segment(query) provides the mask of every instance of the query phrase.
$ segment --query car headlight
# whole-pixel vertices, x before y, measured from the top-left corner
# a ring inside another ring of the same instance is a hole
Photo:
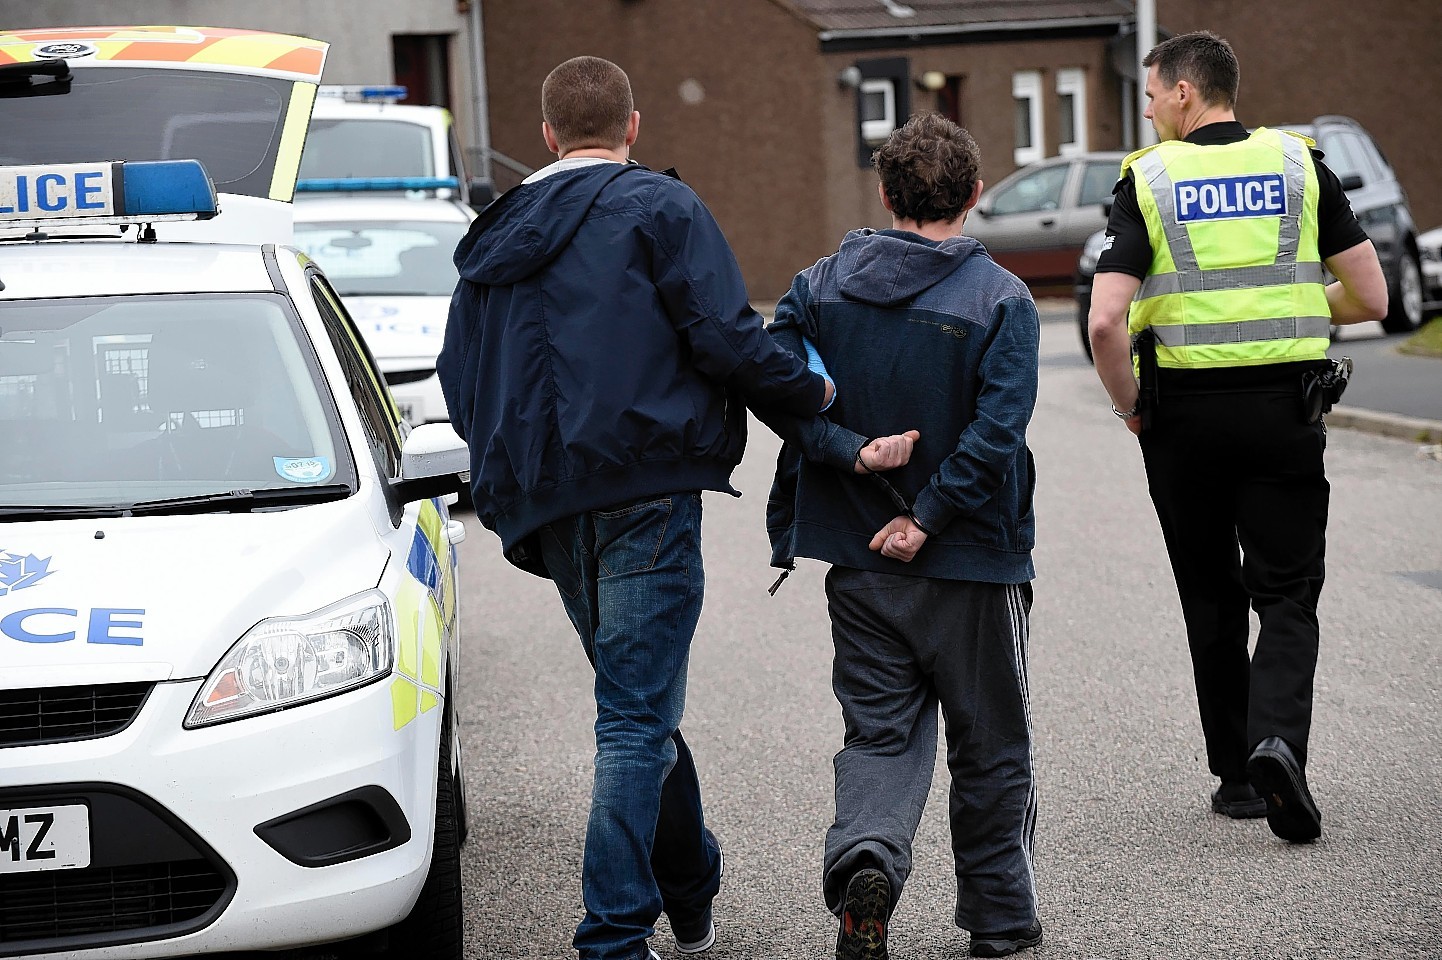
[[[395,628],[389,600],[382,592],[373,589],[302,617],[264,619],[233,645],[207,677],[189,711],[184,726],[190,728],[268,712],[342,693],[388,675],[395,655]]]
[[[1094,273],[1107,236],[1105,231],[1098,231],[1089,236],[1084,245],[1078,264],[1078,274],[1087,275]]]

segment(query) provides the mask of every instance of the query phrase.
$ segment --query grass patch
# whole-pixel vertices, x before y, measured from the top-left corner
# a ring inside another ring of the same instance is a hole
[[[1442,316],[1438,316],[1425,323],[1398,348],[1404,354],[1442,358]]]

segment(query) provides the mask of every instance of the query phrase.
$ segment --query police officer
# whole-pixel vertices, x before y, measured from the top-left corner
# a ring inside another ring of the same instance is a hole
[[[1328,363],[1329,325],[1381,319],[1387,307],[1386,285],[1375,250],[1361,229],[1337,180],[1306,137],[1262,127],[1250,133],[1233,117],[1240,69],[1230,44],[1210,32],[1193,32],[1163,41],[1145,56],[1147,114],[1162,142],[1125,158],[1096,278],[1089,322],[1096,367],[1117,415],[1139,438],[1152,497],[1173,567],[1187,630],[1210,769],[1222,782],[1211,798],[1214,811],[1238,819],[1266,816],[1275,835],[1301,843],[1319,837],[1322,823],[1305,778],[1319,632],[1316,609],[1321,586],[1329,487],[1324,471],[1325,427],[1304,412],[1303,382]],[[1139,412],[1139,385],[1128,338],[1146,332],[1155,340],[1155,401]],[[1254,657],[1248,658],[1249,604],[1261,619]],[[1337,281],[1324,285],[1324,264]]]

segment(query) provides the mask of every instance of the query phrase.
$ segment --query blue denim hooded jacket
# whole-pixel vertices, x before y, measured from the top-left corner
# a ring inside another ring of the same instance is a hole
[[[470,446],[473,496],[479,520],[498,534],[510,562],[545,577],[533,535],[540,527],[559,518],[673,492],[716,490],[735,494],[728,478],[745,451],[747,402],[768,404],[797,416],[811,416],[821,405],[825,382],[768,337],[761,317],[750,307],[739,267],[717,224],[695,193],[678,179],[635,164],[604,163],[556,174],[511,190],[482,211],[455,253],[461,278],[453,298],[437,371],[453,425]]]
[[[1039,322],[1028,288],[992,260],[980,242],[962,235],[939,243],[905,231],[864,229],[848,233],[838,252],[800,273],[778,307],[770,330],[780,344],[801,355],[803,335],[815,345],[838,389],[825,417],[805,421],[763,416],[788,442],[782,449],[767,512],[775,566],[790,568],[796,555],[866,570],[948,579],[1017,584],[1033,579],[1035,465],[1025,440],[1037,393]],[[869,550],[871,537],[901,511],[877,477],[854,474],[852,464],[866,439],[909,430],[922,433],[908,466],[883,474],[930,537],[909,564]]]

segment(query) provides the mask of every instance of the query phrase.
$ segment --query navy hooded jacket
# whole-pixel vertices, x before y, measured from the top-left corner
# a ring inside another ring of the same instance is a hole
[[[735,494],[728,478],[745,451],[745,400],[808,418],[821,407],[825,381],[772,339],[750,304],[737,263],[718,226],[696,194],[679,180],[635,164],[600,163],[554,174],[511,190],[482,211],[455,253],[461,278],[452,300],[438,374],[453,425],[470,447],[473,498],[479,520],[499,535],[509,561],[533,573],[546,575],[532,536],[543,525],[574,514],[680,491],[717,490]]]
[[[992,260],[978,240],[960,235],[939,243],[903,230],[863,230],[848,233],[838,252],[799,274],[778,306],[771,332],[782,345],[799,352],[803,335],[815,345],[837,387],[835,402],[823,418],[801,421],[764,417],[788,442],[781,455],[766,518],[773,545],[773,565],[790,568],[798,555],[849,567],[904,575],[1015,584],[1032,580],[1034,463],[1025,441],[1037,394],[1039,322],[1028,288]],[[895,434],[909,428],[921,432],[908,465],[878,476],[857,475],[850,469],[865,438]],[[869,550],[871,537],[901,512],[905,505],[929,537],[909,563]],[[904,501],[900,507],[881,481],[883,477]]]

